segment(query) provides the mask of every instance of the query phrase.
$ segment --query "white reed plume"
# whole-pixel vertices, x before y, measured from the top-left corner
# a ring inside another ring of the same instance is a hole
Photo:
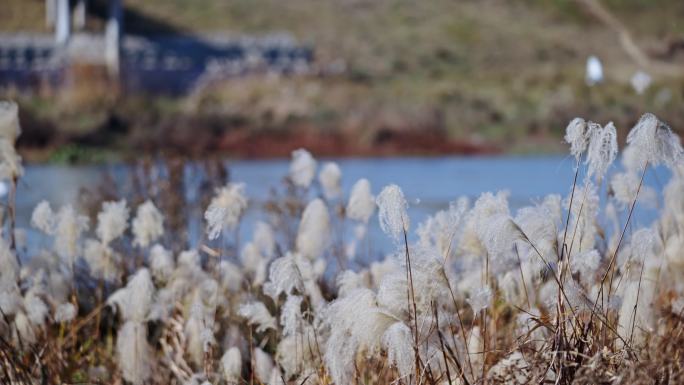
[[[471,375],[476,376],[478,372],[480,372],[482,368],[484,355],[483,353],[484,349],[484,341],[481,330],[479,326],[474,326],[471,330],[468,340],[467,347],[467,351],[470,357],[470,362],[473,368],[474,373],[471,373]]]
[[[339,274],[337,278],[338,296],[343,297],[357,289],[364,288],[368,287],[368,271],[356,272],[352,270],[346,270]]]
[[[219,264],[219,280],[220,284],[223,289],[234,293],[239,291],[242,285],[243,279],[243,273],[239,267],[233,264],[228,261],[221,261]]]
[[[587,152],[586,162],[588,165],[588,176],[595,175],[597,180],[601,181],[605,175],[609,167],[614,161],[618,151],[617,144],[617,135],[615,127],[611,121],[603,127],[593,122],[588,123],[591,133],[590,143]]]
[[[98,213],[97,218],[98,221],[96,231],[99,238],[104,245],[107,245],[114,240],[122,236],[128,226],[129,210],[125,200],[118,201],[102,202],[102,210]]]
[[[419,244],[423,247],[427,248],[432,247],[436,248],[442,256],[446,256],[448,250],[454,252],[459,243],[461,234],[464,226],[469,205],[468,199],[464,197],[454,202],[451,202],[448,210],[442,210],[431,216],[418,226],[416,232],[419,238]]]
[[[6,139],[0,137],[0,179],[5,180],[12,180],[21,177],[23,174],[23,168],[21,162],[21,158],[17,153],[13,144]]]
[[[18,116],[18,106],[13,102],[0,101],[0,179],[7,179],[11,180],[20,177],[23,173],[23,169],[21,163],[21,157],[16,153],[15,146],[16,140],[21,132]]]
[[[155,287],[152,282],[149,270],[144,267],[135,273],[130,279],[126,286],[116,291],[108,298],[107,303],[117,311],[120,311],[123,319],[138,322],[145,322],[153,301]]]
[[[668,125],[661,121],[654,115],[650,113],[645,113],[640,119],[627,136],[627,142],[629,146],[633,146],[637,150],[633,153],[635,158],[634,162],[639,165],[640,169],[644,167],[647,162],[654,166],[664,164],[669,167],[673,167],[681,161],[683,152],[679,137],[674,133]]]
[[[585,284],[589,284],[593,282],[594,275],[598,272],[601,260],[601,256],[597,250],[592,249],[573,256],[570,260],[570,269],[573,274],[579,274],[581,282]]]
[[[490,233],[490,222],[497,220],[504,228],[508,226],[503,218],[510,218],[510,213],[508,205],[508,193],[504,191],[500,191],[495,195],[489,192],[483,193],[475,202],[468,215],[467,223],[464,229],[463,237],[461,241],[460,247],[473,255],[481,255],[487,251],[487,243],[490,242],[489,249],[497,252],[501,250],[494,250],[495,242],[499,234],[494,233]],[[506,245],[505,240],[496,244],[513,248],[513,242]],[[506,230],[506,234],[510,235],[510,231]],[[507,235],[506,238],[512,238]]]
[[[198,365],[206,364],[205,360],[205,356],[216,343],[214,333],[216,324],[215,321],[215,315],[219,299],[219,287],[217,282],[212,279],[205,279],[194,291],[193,296],[194,296],[190,310],[190,314],[185,325],[185,333],[187,340],[187,350],[193,361]]]
[[[186,250],[181,252],[178,256],[178,263],[179,267],[183,267],[189,269],[201,269],[200,262],[200,258],[199,253],[195,250]]]
[[[376,206],[374,196],[372,195],[370,182],[367,179],[363,178],[357,181],[352,187],[348,203],[346,207],[346,216],[353,220],[359,221],[365,224],[368,222],[374,211]]]
[[[126,321],[118,333],[116,347],[119,367],[125,380],[135,385],[143,384],[151,375],[151,364],[153,353],[146,339],[147,335],[147,327],[144,323],[132,321]]]
[[[379,209],[379,219],[381,228],[385,234],[389,235],[397,242],[403,239],[404,232],[408,232],[410,224],[409,218],[407,212],[408,204],[400,187],[394,184],[384,187],[376,199],[376,202]]]
[[[242,359],[240,351],[237,347],[232,347],[226,351],[221,358],[221,366],[224,378],[229,384],[237,384],[241,382]]]
[[[652,187],[642,184],[640,188],[640,175],[631,171],[614,173],[611,179],[610,184],[611,191],[620,208],[624,209],[630,206],[637,195],[637,189],[640,189],[638,198],[640,203],[645,203],[647,206],[654,207],[658,199],[656,191]]]
[[[282,293],[290,294],[296,289],[301,292],[303,291],[303,279],[297,262],[303,258],[289,251],[285,256],[275,259],[271,264],[269,272],[269,281],[265,283],[263,289],[264,293],[270,296],[275,300]]]
[[[55,248],[58,254],[72,267],[75,259],[80,253],[80,242],[81,234],[88,229],[88,217],[79,215],[71,205],[66,205],[59,209],[56,218],[54,231],[55,239]]]
[[[562,208],[561,199],[560,195],[553,194],[545,197],[541,203],[534,206],[524,207],[518,210],[515,217],[515,223],[520,227],[523,232],[542,253],[551,251],[555,245],[558,232],[558,227],[561,222]],[[538,256],[533,257],[538,259]]]
[[[576,117],[568,125],[566,129],[565,141],[571,146],[570,153],[578,160],[586,149],[589,143],[590,133],[588,126],[583,118]]]
[[[330,219],[327,207],[323,201],[319,199],[315,199],[308,204],[303,212],[298,231],[296,242],[297,251],[302,255],[313,260],[322,256],[329,244],[330,240]]]
[[[333,162],[326,162],[322,167],[319,176],[319,182],[323,189],[324,196],[328,200],[332,200],[337,198],[342,194],[341,183],[342,174],[338,165]]]
[[[166,249],[161,245],[155,244],[150,250],[149,260],[150,258],[150,268],[155,279],[161,282],[166,282],[170,279],[175,267],[173,257],[170,251]]]
[[[252,242],[248,242],[243,248],[240,254],[240,258],[245,272],[251,274],[253,278],[251,283],[255,286],[262,285],[266,279],[268,260],[262,256],[257,246]]]
[[[35,207],[32,213],[31,220],[31,225],[36,228],[48,235],[53,235],[55,230],[54,228],[56,220],[56,216],[52,209],[47,201],[43,200]]]
[[[281,311],[280,323],[283,328],[283,334],[286,336],[293,336],[300,330],[303,320],[301,312],[301,306],[303,299],[303,297],[295,295],[289,295]]]
[[[316,161],[310,153],[303,149],[299,149],[292,152],[292,160],[290,165],[289,176],[294,185],[299,187],[308,188],[313,180],[316,169]]]
[[[495,214],[479,221],[480,226],[476,228],[478,236],[490,257],[495,260],[500,260],[503,258],[510,257],[516,240],[522,239],[522,235],[518,229],[510,216],[502,214]]]
[[[413,345],[413,338],[411,330],[404,322],[396,322],[389,327],[385,332],[383,336],[383,344],[388,354],[388,360],[397,367],[399,373],[402,378],[407,378],[413,374],[415,370],[415,359]]]
[[[59,323],[72,321],[76,316],[76,307],[71,303],[67,302],[59,305],[56,309],[54,317],[55,321]]]
[[[164,218],[163,214],[159,211],[152,201],[148,200],[137,207],[136,217],[132,220],[132,230],[135,237],[133,243],[143,248],[145,248],[160,238],[164,232],[163,224]]]
[[[207,222],[207,231],[209,239],[217,239],[224,230],[234,230],[238,224],[242,215],[247,207],[248,201],[245,192],[245,183],[230,183],[224,187],[218,189],[215,196],[212,200],[204,215]]]
[[[582,198],[576,200],[572,205],[571,210],[571,219],[568,228],[568,234],[574,233],[574,229],[577,228],[577,232],[574,238],[579,242],[579,246],[574,245],[572,249],[572,254],[583,252],[587,250],[593,249],[597,232],[597,224],[595,220],[598,214],[600,207],[600,200],[597,187],[588,179],[586,179],[582,188],[577,191],[582,191]],[[570,193],[563,203],[566,209],[570,208]]]
[[[503,298],[509,303],[518,305],[524,303],[527,298],[525,295],[525,289],[520,272],[514,270],[510,270],[498,279],[498,287]]]
[[[17,345],[21,344],[26,345],[26,344],[31,345],[36,342],[36,332],[34,328],[27,315],[22,311],[18,311],[15,315],[14,322],[13,336],[14,344]]]
[[[271,376],[274,368],[274,364],[272,358],[265,352],[259,348],[255,348],[253,352],[254,356],[254,370],[257,378],[259,382],[270,385]]]
[[[651,258],[655,254],[654,250],[661,245],[657,232],[653,228],[645,227],[637,230],[632,234],[628,247],[626,247],[624,252],[618,255],[618,265],[624,265],[631,261],[634,264],[640,266],[647,258]],[[627,271],[631,267],[622,267]]]
[[[352,383],[352,379],[354,372],[356,355],[358,350],[366,348],[370,351],[381,346],[382,337],[386,329],[398,320],[379,310],[374,292],[367,289],[358,289],[344,297],[337,299],[328,305],[321,313],[321,318],[330,331],[330,335],[326,343],[324,358],[328,372],[335,383],[340,384]]]
[[[0,282],[9,282],[16,283],[19,277],[20,270],[18,261],[6,240],[2,237],[0,237],[0,266],[2,267],[0,270]]]
[[[276,329],[276,319],[271,314],[263,303],[259,301],[255,301],[253,302],[240,305],[238,311],[238,315],[248,320],[249,324],[258,326],[257,327],[256,331],[260,333],[270,329]]]
[[[16,281],[12,281],[0,280],[0,311],[7,316],[14,315],[20,308],[22,300],[21,293]]]
[[[4,101],[0,101],[0,138],[5,139],[11,144],[14,144],[21,133],[21,129],[18,114],[18,105],[14,102]]]
[[[280,340],[277,347],[275,357],[277,364],[284,370],[285,378],[290,378],[299,374],[297,384],[303,383],[304,379],[303,373],[311,373],[314,371],[315,363],[318,357],[317,352],[317,348],[318,344],[315,330],[308,322],[302,321],[302,330],[292,335],[284,335]],[[315,382],[305,381],[309,384],[317,384],[321,382]]]
[[[488,286],[482,286],[474,291],[467,300],[473,311],[477,315],[480,311],[485,309],[489,307],[491,303],[493,296],[492,289]]]
[[[49,309],[44,300],[41,298],[43,293],[41,293],[39,288],[33,286],[28,290],[24,296],[24,309],[26,310],[26,314],[30,321],[35,326],[43,326],[49,314]]]
[[[489,370],[488,377],[492,379],[495,383],[524,384],[532,382],[533,377],[531,368],[524,356],[520,351],[516,350],[502,359]]]
[[[87,239],[84,244],[83,252],[83,256],[89,266],[91,274],[97,278],[109,281],[118,281],[120,277],[120,264],[121,256],[110,247],[97,240],[91,239]]]
[[[654,331],[656,326],[656,312],[654,308],[658,280],[661,275],[661,263],[651,250],[648,254],[635,256],[642,261],[636,266],[643,265],[643,270],[639,268],[633,270],[624,278],[628,280],[623,285],[622,301],[618,315],[618,333],[628,342],[632,341],[637,346],[641,346],[648,335]],[[621,340],[618,345],[623,345]]]

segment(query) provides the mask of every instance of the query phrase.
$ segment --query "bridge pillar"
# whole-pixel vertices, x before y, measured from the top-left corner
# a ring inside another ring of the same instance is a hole
[[[74,22],[75,28],[82,31],[85,27],[87,16],[87,0],[77,0],[74,12],[75,12],[74,17]]]
[[[121,0],[109,0],[109,14],[105,31],[105,57],[108,70],[112,76],[118,76],[120,68],[120,56],[122,27],[122,13],[123,15]]]
[[[47,28],[51,28],[55,26],[56,10],[56,0],[45,0],[45,14],[46,20],[45,20]]]
[[[56,0],[56,4],[55,37],[57,44],[65,44],[69,40],[71,29],[69,0]]]

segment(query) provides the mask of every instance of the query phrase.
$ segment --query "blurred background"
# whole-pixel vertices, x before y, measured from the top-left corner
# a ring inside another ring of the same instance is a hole
[[[422,1],[376,0],[3,0],[0,6],[0,98],[18,101],[23,132],[18,144],[21,155],[29,162],[94,162],[131,159],[142,153],[196,157],[263,158],[288,156],[292,150],[304,146],[318,156],[564,153],[562,137],[567,122],[576,115],[603,123],[614,121],[622,138],[643,112],[652,111],[677,131],[684,126],[684,3],[680,0],[440,0]]]

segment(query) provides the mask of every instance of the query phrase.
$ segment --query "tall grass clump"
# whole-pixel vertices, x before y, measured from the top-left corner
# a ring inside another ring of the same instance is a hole
[[[653,114],[645,114],[628,134],[621,167],[614,166],[618,151],[616,126],[573,119],[565,135],[574,163],[574,180],[562,181],[567,196],[549,195],[513,211],[506,192],[483,192],[475,201],[462,197],[417,225],[411,223],[407,201],[399,185],[389,185],[375,191],[367,179],[358,179],[346,198],[341,187],[342,171],[336,163],[324,163],[317,175],[317,160],[306,150],[294,151],[289,173],[264,204],[248,198],[249,185],[226,179],[221,167],[171,161],[139,166],[132,189],[118,195],[111,192],[54,209],[46,200],[37,205],[29,220],[37,235],[29,237],[30,247],[17,247],[13,192],[2,209],[3,231],[0,243],[0,379],[6,383],[247,384],[421,384],[556,383],[676,384],[684,382],[684,165],[679,137]],[[23,172],[13,144],[20,132],[16,104],[0,104],[0,175],[14,190]],[[658,165],[669,168],[672,174],[661,195],[643,182],[647,172]],[[392,240],[387,254],[379,253],[367,233],[376,212],[381,230]],[[649,226],[639,227],[632,219],[636,206],[655,203],[661,212]],[[250,226],[251,236],[241,240],[238,231],[248,210],[258,211],[260,220]],[[199,190],[188,194],[182,180],[200,177]]]

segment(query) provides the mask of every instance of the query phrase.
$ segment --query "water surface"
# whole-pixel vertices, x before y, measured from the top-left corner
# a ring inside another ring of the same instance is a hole
[[[449,203],[462,196],[467,196],[474,200],[484,191],[508,190],[511,210],[536,202],[549,194],[559,194],[564,197],[569,194],[574,176],[574,159],[567,157],[508,157],[429,157],[330,159],[338,162],[343,174],[343,189],[346,198],[354,183],[360,178],[368,178],[376,195],[386,185],[394,183],[401,187],[410,205],[409,210],[413,229],[431,213],[448,207]],[[27,227],[32,208],[42,199],[46,199],[55,207],[75,200],[80,189],[97,187],[106,171],[122,177],[131,170],[125,166],[82,166],[72,167],[52,165],[36,165],[26,167],[26,174],[18,188],[18,226]],[[241,239],[251,239],[250,225],[264,217],[258,206],[268,199],[270,188],[282,187],[282,179],[288,173],[289,159],[270,160],[226,161],[232,180],[246,183],[250,202],[250,209],[241,228]],[[656,169],[648,171],[645,183],[660,191],[670,175],[666,169]],[[634,222],[645,224],[654,219],[658,209],[638,206]],[[385,246],[389,243],[379,231],[376,217],[372,219],[370,235],[375,244]],[[200,229],[199,222],[192,235],[197,238]],[[315,197],[318,193],[314,188],[309,197]],[[606,199],[605,187],[602,191],[602,199]],[[319,158],[319,165],[328,160]]]

